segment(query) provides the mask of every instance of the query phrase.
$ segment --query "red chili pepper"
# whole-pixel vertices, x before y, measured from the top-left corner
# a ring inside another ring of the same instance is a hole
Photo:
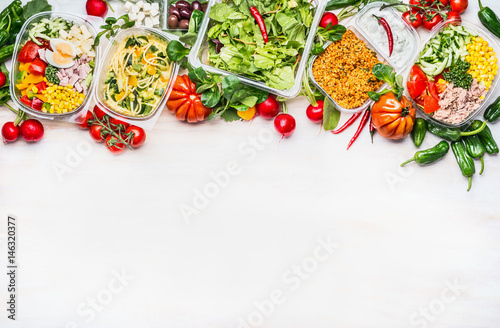
[[[360,124],[357,130],[347,146],[347,151],[357,138],[361,132],[363,128],[366,124],[370,116],[370,109],[368,108],[365,112],[360,122]]]
[[[394,43],[393,36],[391,28],[388,23],[383,17],[379,17],[375,15],[373,15],[378,21],[379,24],[383,27],[387,34],[389,46],[389,55],[390,57],[393,51],[393,47]]]
[[[265,43],[269,42],[267,31],[263,17],[261,15],[258,10],[255,6],[250,6],[250,5],[247,0],[247,4],[249,8],[250,12],[256,21],[258,25]]]
[[[369,130],[370,132],[372,145],[373,143],[373,138],[375,130],[375,128],[373,124],[373,122],[374,121],[370,120]]]
[[[357,118],[361,115],[362,112],[360,112],[353,114],[349,119],[343,126],[336,130],[330,132],[334,133],[332,134],[337,134],[343,131],[355,122]]]

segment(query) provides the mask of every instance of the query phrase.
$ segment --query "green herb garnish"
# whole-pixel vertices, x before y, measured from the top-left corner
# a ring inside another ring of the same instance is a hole
[[[469,90],[473,81],[472,75],[466,72],[470,69],[470,63],[466,61],[459,59],[455,65],[451,67],[449,72],[443,72],[443,76],[446,81],[453,83],[454,87],[459,87],[464,89]]]

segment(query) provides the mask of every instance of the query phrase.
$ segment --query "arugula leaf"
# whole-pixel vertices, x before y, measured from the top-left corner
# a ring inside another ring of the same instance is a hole
[[[31,17],[39,12],[50,11],[52,10],[52,6],[46,1],[48,0],[32,0],[28,2],[27,2],[25,6],[23,8],[23,13],[22,17],[24,21],[28,20]]]
[[[338,124],[340,119],[341,115],[340,111],[337,110],[332,102],[327,98],[325,98],[323,108],[323,127],[325,131],[334,130]]]

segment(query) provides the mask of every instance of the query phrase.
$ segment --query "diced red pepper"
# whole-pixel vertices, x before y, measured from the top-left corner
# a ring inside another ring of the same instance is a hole
[[[427,86],[426,82],[424,81],[419,81],[409,81],[407,82],[407,86],[408,92],[412,98],[413,99],[417,98],[419,96],[426,90]]]
[[[18,57],[18,61],[23,63],[27,63],[32,62],[36,59],[38,55],[38,50],[42,48],[41,47],[37,45],[37,44],[30,40],[26,42],[26,43],[21,50]]]
[[[33,98],[32,104],[31,108],[38,111],[41,111],[42,107],[44,102],[41,100],[35,97],[36,98]]]
[[[31,108],[32,106],[32,100],[29,99],[27,95],[25,95],[20,98],[20,101],[26,105]]]
[[[45,70],[47,66],[48,65],[39,58],[36,58],[31,64],[28,69],[29,72],[33,74],[39,75],[43,75],[45,74]]]
[[[424,112],[427,113],[431,113],[436,111],[440,109],[440,106],[438,100],[431,96],[425,95],[424,98]]]
[[[37,87],[38,93],[39,93],[47,88],[47,86],[45,82],[46,81],[43,81],[35,85],[36,89]]]

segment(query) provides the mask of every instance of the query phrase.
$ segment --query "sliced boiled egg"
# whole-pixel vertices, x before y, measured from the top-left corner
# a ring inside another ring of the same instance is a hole
[[[74,46],[71,42],[60,39],[50,39],[50,45],[53,51],[47,50],[45,56],[48,63],[53,66],[59,68],[68,68],[74,65],[74,59],[76,55],[76,50]]]

